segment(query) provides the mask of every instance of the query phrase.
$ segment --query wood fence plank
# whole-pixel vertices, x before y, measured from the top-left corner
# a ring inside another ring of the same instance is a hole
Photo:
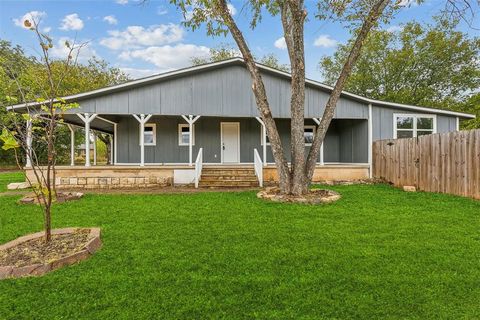
[[[374,177],[383,179],[397,186],[414,185],[420,190],[436,192],[448,193],[480,199],[480,129],[475,130],[428,135],[416,138],[375,141],[373,147],[373,171]]]

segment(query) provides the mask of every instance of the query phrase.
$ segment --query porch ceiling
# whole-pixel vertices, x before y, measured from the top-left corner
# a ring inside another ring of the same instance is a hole
[[[92,130],[95,130],[100,131],[106,133],[113,134],[114,132],[114,125],[101,119],[96,118],[91,122],[90,126]],[[85,126],[84,122],[75,114],[64,114],[63,117],[65,123],[71,124],[79,127],[84,128]],[[102,115],[101,117],[111,121],[115,122],[117,121],[111,119],[111,117],[105,116]]]

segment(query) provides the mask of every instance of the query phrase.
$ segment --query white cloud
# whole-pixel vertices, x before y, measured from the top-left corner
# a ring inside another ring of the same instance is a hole
[[[66,59],[69,53],[69,49],[66,47],[65,42],[68,41],[72,46],[76,40],[66,37],[61,37],[53,47],[49,51],[51,56],[55,58],[62,59]],[[98,56],[96,52],[92,47],[88,41],[84,41],[80,42],[77,41],[75,45],[76,47],[80,44],[85,43],[81,48],[77,49],[72,52],[74,57],[78,55],[78,62],[85,62],[94,56]]]
[[[30,11],[25,14],[17,19],[13,19],[13,21],[15,25],[23,28],[28,29],[28,28],[24,26],[24,20],[28,20],[33,24],[32,22],[39,23],[39,22],[42,18],[46,16],[46,12],[40,11]]]
[[[233,4],[229,3],[230,4],[227,4],[228,9],[230,13],[232,16],[236,15],[237,11],[235,7],[234,8]]]
[[[50,32],[52,28],[50,27],[44,27],[42,30],[42,32],[47,33],[49,33]]]
[[[103,38],[100,42],[100,44],[114,50],[122,49],[135,48],[142,46],[154,46],[167,44],[177,42],[183,40],[184,30],[179,25],[171,24],[164,25],[157,25],[146,28],[139,26],[128,26],[125,30],[121,31],[116,30],[108,32],[111,37]]]
[[[282,38],[278,38],[274,43],[274,46],[279,49],[287,49],[287,47],[286,42],[284,37],[280,37]]]
[[[389,27],[385,30],[388,32],[392,33],[400,31],[402,31],[404,27],[399,25],[393,25]]]
[[[400,7],[414,7],[418,6],[418,2],[415,0],[401,0],[397,5]]]
[[[123,51],[119,56],[120,59],[130,61],[133,59],[140,59],[153,64],[161,71],[166,71],[185,67],[189,65],[192,57],[206,57],[209,53],[209,48],[203,46],[199,46],[191,44],[178,44],[173,46],[169,45],[161,46],[152,46],[147,48],[127,51]]]
[[[72,30],[80,30],[84,27],[84,23],[83,22],[79,17],[77,13],[67,15],[63,18],[62,23],[60,27],[61,30],[67,30],[65,31]]]
[[[129,3],[127,2],[130,0],[116,0],[116,4],[117,3],[121,5],[125,5]]]
[[[315,39],[314,44],[314,46],[321,47],[330,48],[335,47],[338,43],[338,41],[334,39],[330,38],[330,36],[328,35],[320,35],[319,37]]]
[[[160,70],[156,69],[141,69],[125,67],[120,67],[119,69],[128,74],[131,78],[136,79],[145,77],[160,73],[161,73]]]
[[[116,16],[110,15],[103,17],[103,21],[105,21],[109,24],[111,25],[115,25],[119,22],[118,21],[115,17]]]
[[[157,14],[161,16],[167,14],[168,12],[168,10],[163,6],[158,6],[157,9]]]

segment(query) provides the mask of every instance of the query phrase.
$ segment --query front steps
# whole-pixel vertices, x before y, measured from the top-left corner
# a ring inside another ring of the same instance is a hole
[[[253,167],[203,167],[201,178],[199,182],[199,187],[206,188],[252,188],[260,186]]]

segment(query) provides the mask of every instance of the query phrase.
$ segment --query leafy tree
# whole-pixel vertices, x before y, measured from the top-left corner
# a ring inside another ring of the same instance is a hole
[[[381,31],[372,32],[365,43],[362,53],[345,86],[347,91],[377,99],[409,104],[449,109],[475,113],[475,100],[478,104],[478,96],[475,92],[480,86],[480,37],[471,37],[467,34],[456,30],[457,21],[447,21],[438,17],[434,25],[422,25],[416,22],[407,23],[402,30],[397,32]],[[319,64],[321,70],[327,83],[333,84],[338,76],[352,46],[352,40],[346,44],[340,45],[333,56],[324,57]]]
[[[249,8],[252,17],[250,25],[253,29],[260,22],[264,14],[279,17],[282,25],[291,67],[291,165],[288,164],[276,125],[273,118],[262,77],[244,34],[232,16],[226,0],[169,0],[185,13],[185,25],[195,30],[204,25],[208,34],[214,36],[230,34],[236,43],[252,79],[252,88],[260,116],[265,125],[266,131],[269,138],[279,178],[279,185],[282,193],[297,195],[307,193],[316,165],[319,150],[335,112],[336,105],[345,83],[360,53],[364,41],[372,29],[378,25],[380,19],[386,22],[399,6],[390,0],[362,0],[358,1],[342,0],[331,0],[318,2],[315,18],[325,20],[329,18],[337,18],[347,22],[354,30],[354,44],[330,95],[321,121],[316,132],[313,142],[307,157],[305,155],[304,138],[305,70],[304,24],[308,16],[303,0],[247,1],[243,8]]]
[[[11,104],[11,100],[22,101],[22,93],[27,101],[32,101],[43,96],[48,88],[48,76],[44,71],[44,66],[34,57],[28,57],[20,46],[14,46],[8,41],[0,40],[0,106],[5,106]],[[121,83],[129,80],[128,76],[118,68],[111,67],[106,61],[93,57],[85,64],[77,64],[66,66],[66,60],[51,60],[50,66],[53,76],[57,78],[62,75],[63,79],[57,90],[59,96],[66,96]],[[56,126],[57,163],[68,163],[70,155],[70,130],[64,126]],[[14,153],[0,149],[0,163],[11,164],[15,163]],[[12,114],[8,118],[5,107],[0,107],[0,121],[8,126]],[[46,158],[46,149],[38,149],[37,156],[43,162]],[[83,142],[83,136],[76,134],[76,144]],[[69,67],[69,74],[64,74],[65,67]]]
[[[225,60],[241,56],[241,53],[230,44],[220,44],[218,47],[210,48],[209,57],[195,57],[191,58],[192,65],[198,65]],[[272,53],[264,55],[258,62],[272,68],[287,72],[290,70],[289,66],[285,64],[281,64],[278,58]]]

